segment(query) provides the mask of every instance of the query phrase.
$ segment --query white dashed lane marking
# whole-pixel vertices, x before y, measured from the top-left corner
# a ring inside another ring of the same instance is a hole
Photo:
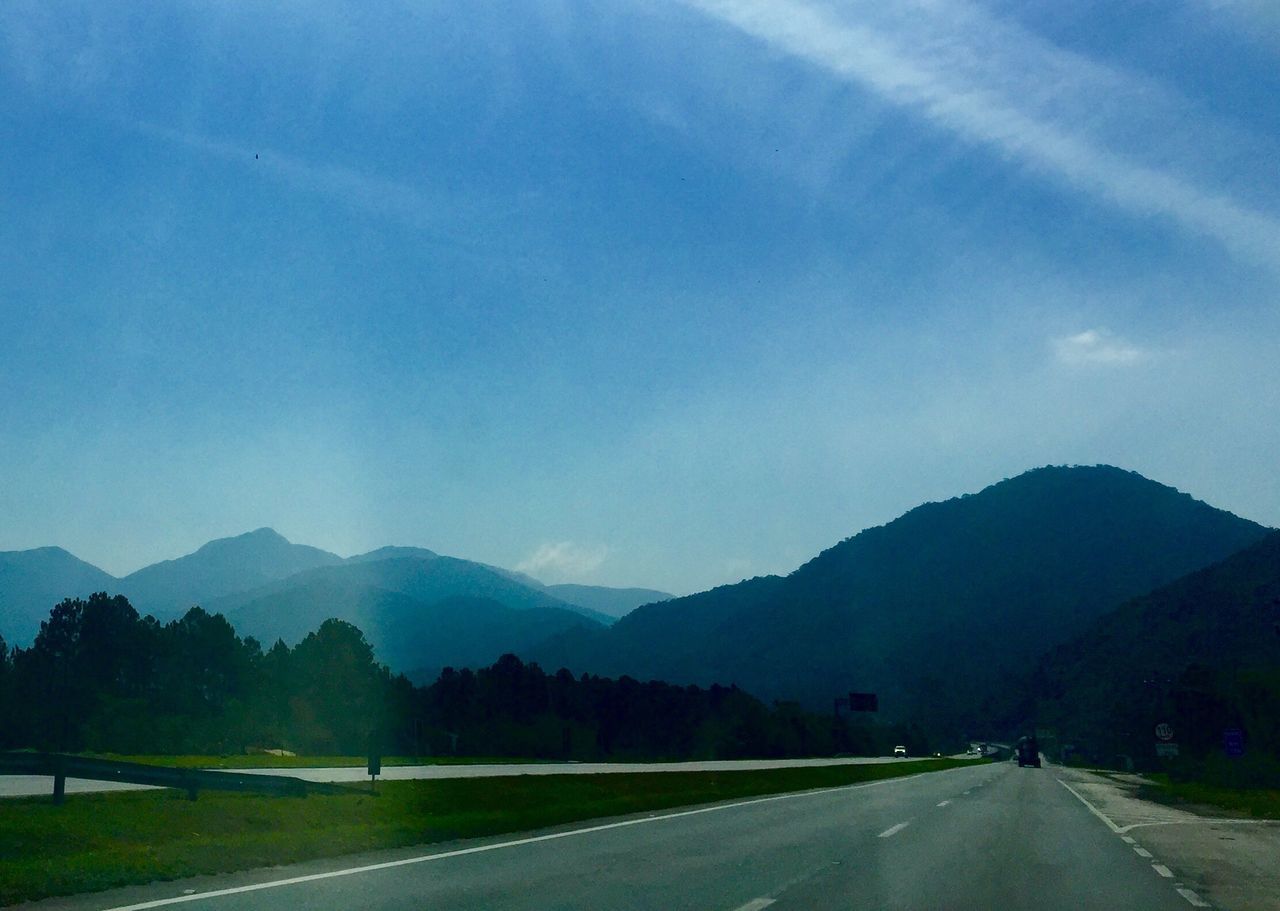
[[[1195,907],[1205,908],[1212,907],[1209,903],[1200,898],[1194,891],[1186,888],[1177,888],[1177,890],[1189,903]]]
[[[768,897],[760,897],[752,900],[740,906],[734,911],[759,911],[775,903],[776,900]]]
[[[877,836],[880,838],[887,838],[892,836],[904,829],[909,825],[909,822],[903,822],[895,825],[884,831]]]
[[[1154,860],[1153,855],[1135,842],[1133,838],[1123,833],[1142,825],[1163,824],[1158,822],[1131,824],[1123,827],[1119,826],[1095,807],[1077,791],[1060,778],[1059,783],[1077,798],[1092,813],[1105,823],[1111,831],[1118,835],[1122,841],[1131,846],[1136,854],[1145,859]],[[1177,892],[1191,905],[1198,908],[1211,908],[1211,904],[1205,901],[1194,891],[1176,882],[1173,884]],[[1173,880],[1175,875],[1165,864],[1152,862],[1152,868],[1160,877]],[[1217,820],[1221,822],[1235,822],[1235,820]]]

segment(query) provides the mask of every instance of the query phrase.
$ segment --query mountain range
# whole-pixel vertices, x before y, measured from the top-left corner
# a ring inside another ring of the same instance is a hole
[[[572,628],[525,654],[545,666],[682,683],[735,683],[760,697],[797,699],[818,708],[851,690],[878,692],[882,710],[897,718],[912,718],[954,737],[978,729],[1004,682],[1026,672],[1044,652],[1084,632],[1092,622],[1122,603],[1258,542],[1268,530],[1129,471],[1099,466],[1039,468],[967,496],[920,506],[884,526],[868,529],[830,548],[785,577],[761,577],[636,609],[609,628]]]
[[[100,590],[127,595],[140,611],[168,620],[195,604],[226,615],[242,636],[296,642],[330,616],[351,621],[365,632],[381,660],[420,679],[447,665],[479,667],[510,651],[545,667],[682,684],[735,684],[764,699],[789,699],[822,709],[849,691],[874,691],[890,720],[913,719],[943,738],[989,732],[994,720],[1011,718],[1017,694],[1028,679],[1057,680],[1058,691],[1079,691],[1086,706],[1109,697],[1099,667],[1120,662],[1127,650],[1168,659],[1214,642],[1218,661],[1250,645],[1232,630],[1251,628],[1227,601],[1197,614],[1194,599],[1177,594],[1211,584],[1195,575],[1214,565],[1262,567],[1255,573],[1229,571],[1261,591],[1268,584],[1257,574],[1274,565],[1275,536],[1269,530],[1132,472],[1098,466],[1039,468],[956,499],[922,505],[883,526],[869,528],[831,547],[786,576],[763,576],[677,599],[657,590],[543,584],[521,573],[412,547],[389,547],[347,558],[287,541],[269,528],[211,542],[193,553],[117,579],[55,547],[0,554],[0,631],[12,644],[27,644],[52,605],[62,598]],[[1070,717],[1048,701],[1044,717]]]
[[[388,547],[347,558],[313,547],[292,543],[268,527],[237,536],[211,541],[189,555],[157,563],[118,579],[56,547],[0,553],[0,632],[11,644],[28,645],[52,606],[63,599],[103,591],[127,596],[138,611],[164,621],[178,617],[194,604],[227,615],[243,635],[252,635],[267,644],[281,637],[293,643],[333,615],[362,625],[384,658],[408,669],[490,662],[506,651],[529,646],[553,633],[581,625],[602,626],[642,602],[671,596],[647,589],[614,589],[592,586],[547,586],[524,574],[415,547]],[[408,652],[405,643],[420,643],[420,652]],[[595,609],[598,603],[616,614]]]

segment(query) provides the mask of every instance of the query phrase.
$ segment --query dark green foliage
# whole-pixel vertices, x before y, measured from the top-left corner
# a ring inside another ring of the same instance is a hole
[[[1229,786],[1280,786],[1280,531],[1227,559],[1126,604],[1101,618],[1083,635],[1046,655],[1029,680],[1029,701],[1009,712],[1058,728],[1060,741],[1076,743],[1084,757],[1108,764],[1122,763],[1125,756],[1144,769],[1166,766],[1173,777],[1191,778]],[[1176,762],[1164,764],[1155,758],[1153,728],[1159,720],[1172,723],[1181,754]],[[1223,752],[1222,731],[1237,726],[1246,733],[1246,757],[1231,760]]]
[[[369,746],[399,754],[443,754],[590,759],[722,758],[888,752],[894,743],[909,743],[916,754],[927,748],[918,731],[875,727],[805,712],[796,704],[765,705],[735,687],[678,687],[663,683],[573,675],[565,669],[551,676],[509,654],[480,671],[446,669],[430,687],[416,688],[403,676],[391,676],[357,626],[330,618],[291,649],[279,640],[264,653],[256,639],[239,637],[224,617],[194,607],[183,617],[162,626],[150,617],[141,618],[124,597],[95,594],[86,600],[67,599],[55,606],[30,649],[0,652],[0,746],[138,754],[189,753],[236,754],[256,746],[313,754],[362,754]]]
[[[544,664],[688,683],[731,682],[769,698],[793,698],[815,708],[852,689],[879,692],[881,710],[893,718],[915,718],[945,739],[982,734],[993,698],[1013,675],[1023,675],[1041,653],[1083,631],[1093,619],[1120,603],[1222,558],[1259,539],[1266,529],[1130,472],[1108,467],[1038,469],[966,497],[921,506],[885,526],[869,529],[829,549],[787,577],[764,577],[637,609],[605,631],[575,630],[526,654]]]

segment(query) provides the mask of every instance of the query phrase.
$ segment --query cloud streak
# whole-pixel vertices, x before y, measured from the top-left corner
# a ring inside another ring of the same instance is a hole
[[[1133,345],[1103,329],[1090,329],[1054,340],[1053,347],[1058,361],[1066,365],[1113,367],[1130,366],[1148,360],[1151,356],[1151,352]]]
[[[253,147],[145,122],[133,125],[143,134],[164,142],[185,147],[202,155],[251,168],[298,191],[324,196],[371,215],[397,221],[416,230],[439,246],[487,259],[499,254],[514,257],[524,254],[510,248],[510,244],[476,239],[486,221],[507,221],[510,209],[459,197],[445,198],[424,191],[415,185],[336,165],[310,162],[270,148]]]
[[[1020,164],[1053,176],[1133,215],[1166,218],[1192,234],[1213,238],[1240,261],[1280,271],[1280,220],[1169,169],[1145,164],[1113,149],[1093,135],[1096,124],[1087,121],[1088,97],[1101,89],[1104,104],[1112,89],[1141,100],[1151,88],[1046,43],[1024,31],[993,19],[964,4],[933,0],[899,13],[886,13],[855,2],[841,15],[807,0],[687,0],[687,4],[787,54],[807,61],[838,78],[863,87],[970,142],[986,146]]]
[[[605,546],[583,546],[567,540],[556,542],[545,542],[515,567],[519,571],[550,582],[579,580],[599,567],[609,555],[609,548]]]

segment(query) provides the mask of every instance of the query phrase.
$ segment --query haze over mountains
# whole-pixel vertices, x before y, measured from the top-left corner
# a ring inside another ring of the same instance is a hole
[[[922,505],[886,525],[866,530],[826,550],[785,577],[761,577],[676,599],[654,590],[543,584],[520,573],[410,547],[389,547],[345,559],[319,549],[292,544],[268,528],[207,544],[195,553],[116,579],[54,547],[0,555],[0,630],[12,644],[25,644],[58,599],[97,590],[126,594],[140,611],[168,620],[195,604],[226,615],[240,635],[295,643],[329,616],[347,620],[362,628],[381,660],[422,680],[446,665],[479,667],[510,651],[548,668],[687,684],[735,683],[761,698],[797,699],[819,709],[849,690],[876,690],[887,717],[915,720],[944,737],[983,733],[1010,713],[1007,691],[1030,674],[1045,653],[1078,638],[1125,603],[1259,544],[1269,530],[1129,471],[1101,466],[1037,469],[957,499]],[[1142,631],[1130,608],[1082,651],[1121,654]],[[1083,673],[1063,669],[1062,680],[1077,680]],[[1170,644],[1178,626],[1168,620]]]
[[[229,615],[243,635],[252,635],[269,644],[279,636],[295,642],[329,616],[368,622],[370,630],[395,629],[400,637],[375,644],[424,640],[424,635],[411,635],[401,618],[370,614],[370,605],[397,611],[429,628],[444,615],[434,605],[447,599],[472,622],[464,636],[456,622],[432,637],[433,648],[408,664],[410,668],[428,667],[455,642],[461,646],[458,659],[490,662],[504,652],[574,625],[611,623],[613,617],[575,600],[633,607],[651,598],[649,590],[614,590],[590,586],[570,587],[558,595],[527,575],[470,561],[441,556],[421,547],[387,547],[346,559],[317,548],[292,543],[272,530],[266,528],[210,542],[191,554],[149,566],[118,579],[56,547],[0,553],[0,633],[12,644],[27,645],[54,604],[66,597],[85,596],[97,590],[126,595],[138,611],[164,621],[181,615],[194,604]],[[538,612],[527,616],[514,616],[525,609]],[[479,647],[480,642],[493,642],[493,649]]]
[[[884,526],[868,529],[820,554],[787,577],[763,577],[640,608],[607,629],[572,629],[526,655],[546,666],[683,683],[733,682],[762,697],[798,698],[817,708],[850,689],[880,692],[882,712],[918,720],[957,735],[977,730],[984,722],[986,704],[1012,674],[1025,672],[1043,652],[1081,633],[1094,620],[1125,601],[1221,559],[1259,540],[1267,530],[1132,472],[1101,466],[1037,469],[964,497],[920,506]]]

